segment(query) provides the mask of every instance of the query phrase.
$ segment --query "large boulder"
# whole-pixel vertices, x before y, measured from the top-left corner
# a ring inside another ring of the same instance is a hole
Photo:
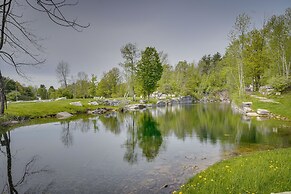
[[[59,119],[65,119],[73,116],[73,115],[67,112],[59,112],[61,113],[57,113],[56,117]]]

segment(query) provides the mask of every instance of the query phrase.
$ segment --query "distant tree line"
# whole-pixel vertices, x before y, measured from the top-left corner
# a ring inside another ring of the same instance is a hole
[[[283,92],[291,88],[290,74],[291,72],[291,8],[287,8],[284,14],[277,16],[275,15],[265,21],[261,29],[254,28],[250,30],[251,20],[249,16],[245,14],[240,14],[236,19],[233,29],[230,33],[230,42],[223,57],[220,53],[204,55],[197,64],[184,61],[179,61],[174,67],[168,63],[167,54],[161,51],[159,52],[153,47],[147,47],[141,51],[136,44],[128,43],[120,48],[123,60],[120,64],[121,69],[115,67],[104,73],[99,80],[93,73],[90,77],[85,72],[80,72],[75,76],[70,76],[69,64],[63,61],[59,63],[56,72],[61,87],[57,89],[51,86],[47,89],[43,84],[38,87],[24,86],[17,82],[5,77],[7,100],[26,100],[38,98],[47,99],[62,97],[73,98],[88,98],[96,96],[102,96],[108,98],[113,98],[126,96],[135,99],[136,96],[148,97],[152,92],[157,91],[165,94],[186,95],[190,95],[199,99],[205,96],[213,96],[222,91],[236,92],[240,95],[244,94],[246,87],[250,88],[254,91],[258,91],[260,86],[269,85],[273,87],[276,91]]]

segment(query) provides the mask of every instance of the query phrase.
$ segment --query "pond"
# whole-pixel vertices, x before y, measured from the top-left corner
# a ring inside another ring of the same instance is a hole
[[[12,190],[22,193],[169,193],[176,189],[193,175],[222,159],[246,152],[291,146],[291,126],[289,122],[269,121],[263,121],[244,119],[239,115],[232,112],[230,105],[226,104],[196,104],[185,106],[177,106],[151,109],[143,112],[119,113],[113,113],[103,116],[87,117],[74,120],[49,123],[19,127],[6,133],[1,133],[0,172],[0,192],[6,193]]]

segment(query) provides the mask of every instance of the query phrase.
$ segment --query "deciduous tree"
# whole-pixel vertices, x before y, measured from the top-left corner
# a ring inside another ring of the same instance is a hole
[[[157,87],[157,83],[160,79],[162,75],[163,69],[162,65],[159,58],[159,54],[158,53],[154,47],[148,47],[142,52],[141,59],[137,66],[137,74],[139,81],[140,85],[141,83],[142,92],[145,94],[143,95],[148,97],[149,100],[149,96]]]
[[[69,66],[69,64],[63,61],[61,61],[58,65],[56,69],[57,78],[58,80],[61,84],[63,86],[66,88],[68,87],[68,79],[70,71]]]

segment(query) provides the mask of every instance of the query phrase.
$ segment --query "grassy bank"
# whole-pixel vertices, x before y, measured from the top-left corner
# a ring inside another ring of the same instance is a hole
[[[5,117],[7,121],[8,118],[19,117],[32,119],[37,118],[41,118],[55,116],[57,113],[65,111],[70,113],[73,114],[82,113],[86,113],[88,109],[89,110],[93,110],[100,107],[106,107],[103,105],[88,105],[88,102],[92,101],[92,99],[75,99],[71,100],[65,100],[46,102],[28,102],[12,103],[8,104],[8,108],[5,113]],[[80,106],[74,106],[69,104],[72,102],[77,102],[75,101],[79,101],[81,102],[83,106],[79,107]]]
[[[272,112],[273,114],[280,115],[289,119],[290,121],[291,119],[291,92],[289,92],[279,96],[273,95],[267,96],[263,96],[265,97],[273,100],[278,103],[267,102],[263,102],[261,101],[257,98],[253,97],[250,95],[246,95],[242,97],[238,97],[238,95],[236,94],[234,94],[231,96],[233,101],[238,105],[239,105],[244,101],[249,101],[253,102],[252,107],[252,109],[257,110],[258,108],[262,109],[266,109]],[[257,96],[261,96],[263,95],[257,94],[256,93]]]
[[[291,191],[291,148],[284,149],[269,151],[259,152],[226,160],[218,163],[201,172],[191,179],[189,181],[186,185],[181,185],[181,190],[173,193],[211,193],[215,194],[238,193],[267,193],[276,192]]]

